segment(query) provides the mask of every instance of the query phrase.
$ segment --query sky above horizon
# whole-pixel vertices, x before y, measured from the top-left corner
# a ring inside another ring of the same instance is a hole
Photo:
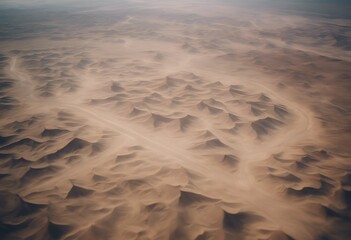
[[[317,15],[325,17],[351,19],[351,1],[347,0],[180,0],[176,1],[170,0],[151,0],[147,1],[143,0],[102,0],[98,1],[94,0],[62,0],[58,1],[52,0],[0,0],[0,10],[13,9],[20,9],[35,8],[37,9],[50,8],[50,10],[75,9],[90,9],[94,10],[99,8],[112,6],[123,3],[131,4],[134,6],[162,6],[175,3],[179,5],[189,6],[198,4],[207,5],[205,4],[226,5],[236,5],[262,10],[276,10],[298,15]]]

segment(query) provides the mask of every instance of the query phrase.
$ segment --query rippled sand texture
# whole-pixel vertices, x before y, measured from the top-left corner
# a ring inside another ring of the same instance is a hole
[[[351,234],[351,176],[350,125],[351,121],[350,20],[301,15],[277,11],[248,9],[224,5],[145,3],[138,2],[90,10],[72,10],[44,16],[40,23],[21,20],[1,35],[0,78],[0,239],[39,239],[204,240],[251,240],[264,239],[277,240],[292,239],[303,240],[348,239]],[[14,10],[13,17],[23,14]],[[27,13],[36,15],[35,9]]]

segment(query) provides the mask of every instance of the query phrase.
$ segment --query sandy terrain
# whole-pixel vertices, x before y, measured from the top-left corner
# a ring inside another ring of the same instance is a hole
[[[301,240],[347,239],[351,234],[351,161],[350,139],[351,107],[350,39],[351,20],[285,12],[271,9],[261,10],[223,4],[138,2],[132,1],[91,9],[58,10],[48,17],[31,9],[35,20],[20,19],[0,26],[0,184],[0,239],[63,239],[220,240],[294,239]],[[13,10],[13,16],[23,16],[23,12]]]

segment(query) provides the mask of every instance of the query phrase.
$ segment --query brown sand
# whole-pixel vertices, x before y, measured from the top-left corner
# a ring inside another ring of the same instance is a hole
[[[185,5],[165,4],[144,12],[132,10],[120,20],[108,25],[98,24],[80,28],[62,23],[63,33],[12,41],[3,41],[1,50],[0,193],[0,239],[170,239],[174,240],[233,239],[346,239],[350,234],[351,165],[350,136],[350,52],[337,44],[334,33],[347,34],[341,30],[351,24],[349,20],[337,20],[257,11],[198,4],[191,9]],[[328,36],[316,43],[316,36],[322,32]],[[122,11],[118,9],[100,10],[102,14]]]

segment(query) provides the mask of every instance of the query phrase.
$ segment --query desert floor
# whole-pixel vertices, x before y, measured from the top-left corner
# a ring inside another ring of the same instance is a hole
[[[240,6],[182,2],[174,3],[145,2],[139,1],[91,9],[28,10],[25,16],[21,9],[7,14],[13,16],[0,25],[0,194],[0,239],[64,239],[217,240],[297,239],[302,240],[348,239],[351,233],[351,152],[350,148],[351,100],[350,46],[351,20],[267,9],[261,10]]]

